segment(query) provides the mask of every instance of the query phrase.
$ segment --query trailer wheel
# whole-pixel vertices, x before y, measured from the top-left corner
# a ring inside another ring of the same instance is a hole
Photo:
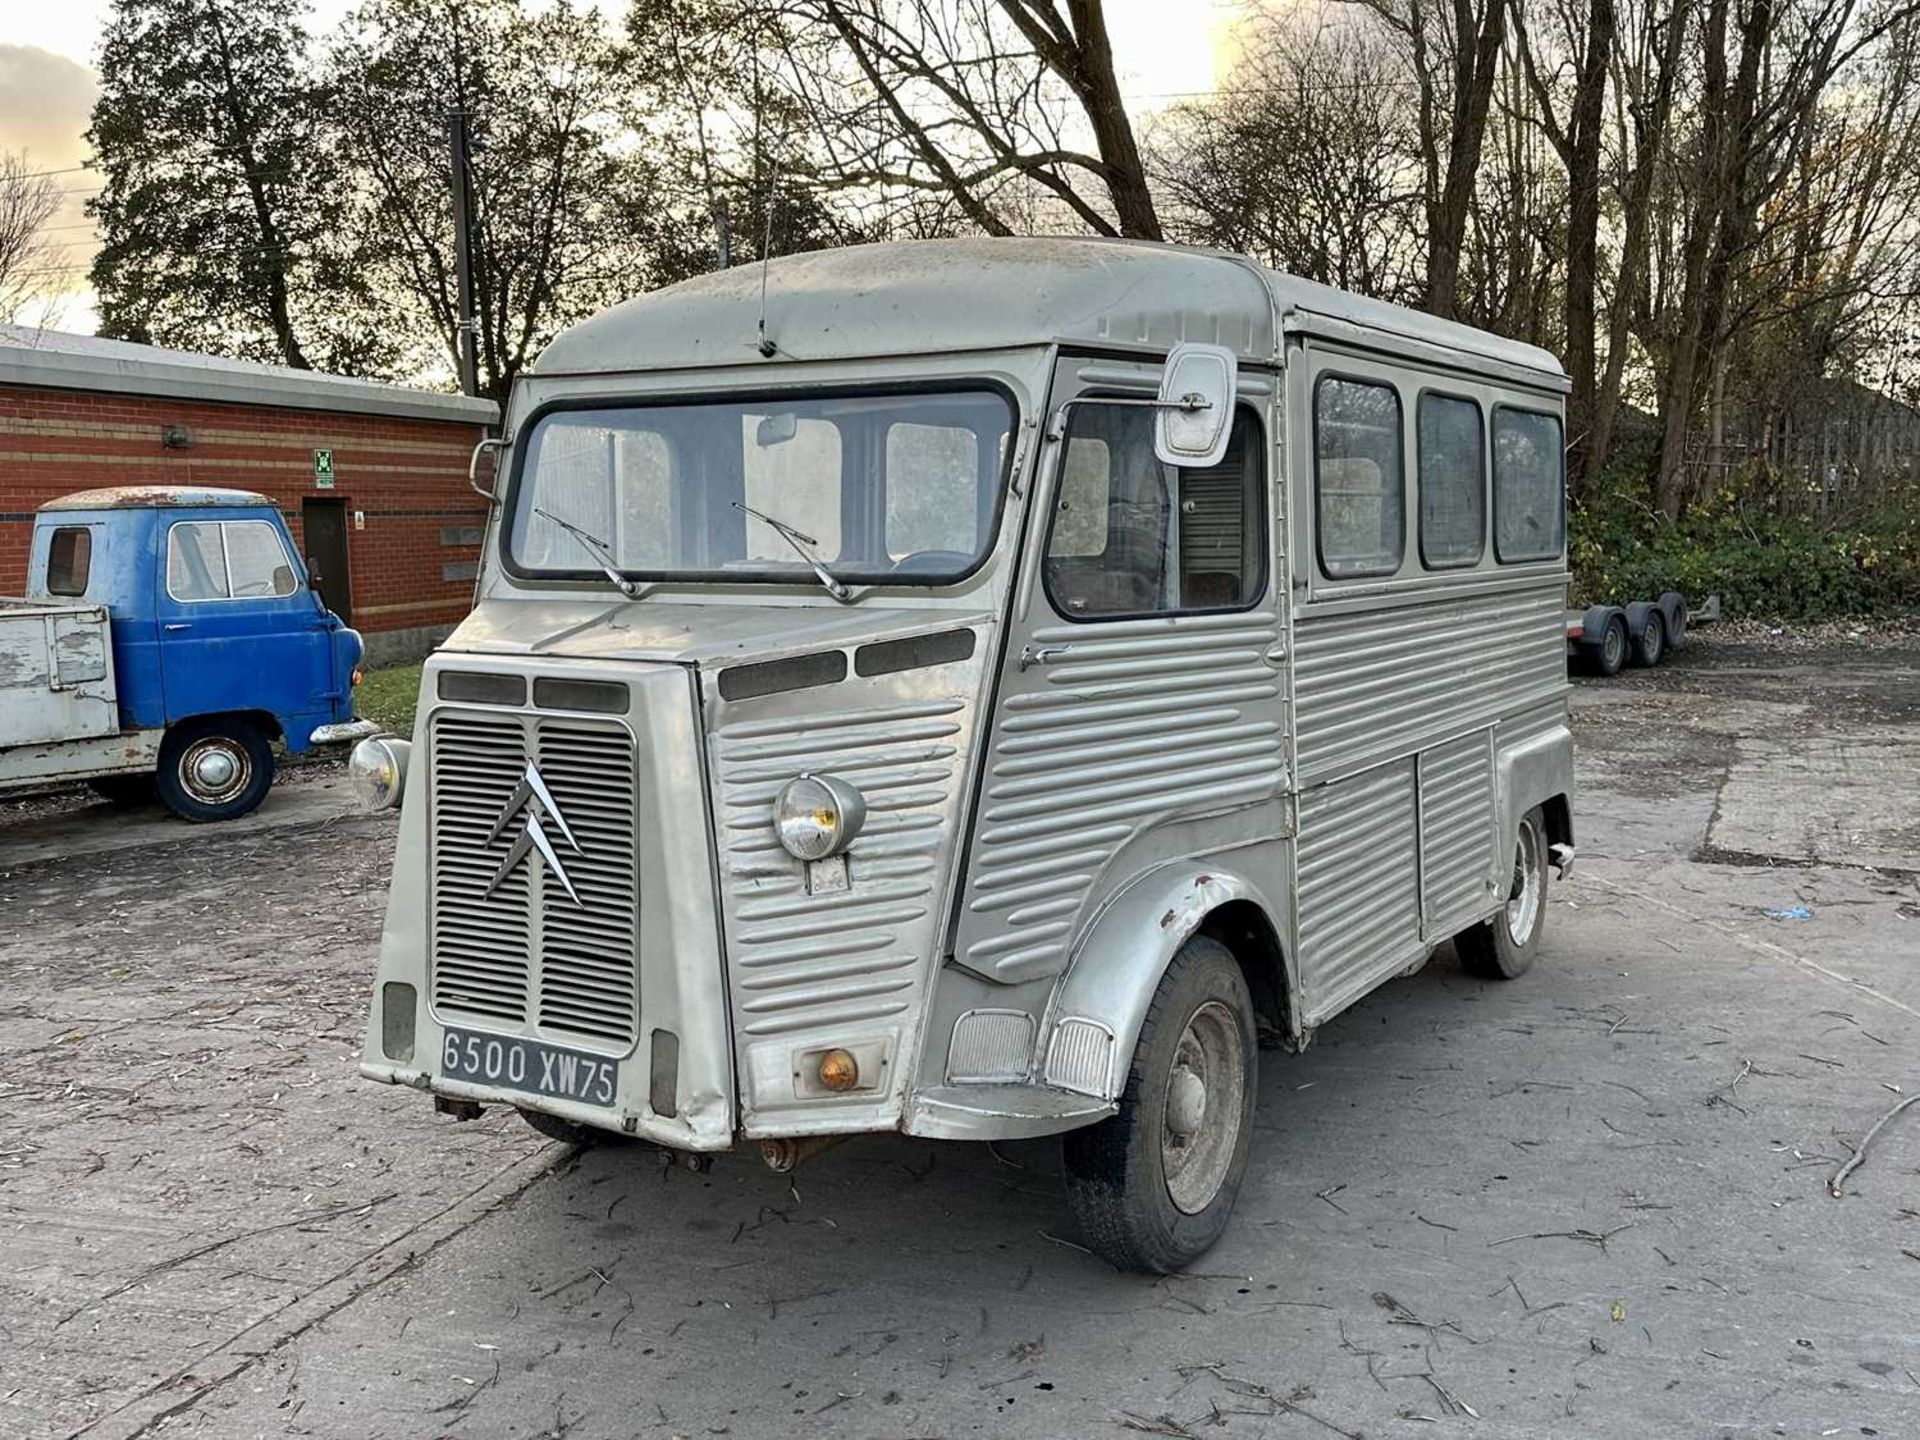
[[[1222,944],[1197,936],[1183,944],[1162,978],[1139,1036],[1117,1114],[1096,1125],[1067,1134],[1063,1146],[1067,1201],[1091,1249],[1119,1269],[1166,1274],[1186,1266],[1215,1243],[1228,1222],[1244,1172],[1250,1142],[1257,1075],[1257,1041],[1252,1001],[1239,966]]]
[[[274,757],[266,737],[252,724],[237,717],[186,721],[172,728],[163,740],[154,785],[161,801],[176,815],[193,823],[236,819],[256,809],[270,789],[274,776]]]
[[[1665,639],[1668,651],[1675,652],[1684,649],[1689,615],[1689,608],[1684,595],[1676,590],[1662,594],[1657,602],[1666,623]]]
[[[1537,807],[1522,818],[1516,837],[1509,900],[1498,914],[1454,936],[1454,947],[1464,970],[1478,978],[1508,980],[1517,978],[1531,968],[1545,924],[1549,876],[1548,849],[1542,813]]]
[[[1607,620],[1601,640],[1590,648],[1593,664],[1601,676],[1615,676],[1624,665],[1629,647],[1629,634],[1624,616],[1616,613]]]
[[[1656,608],[1648,613],[1633,646],[1633,660],[1635,665],[1642,668],[1650,668],[1658,664],[1665,652],[1665,620]]]

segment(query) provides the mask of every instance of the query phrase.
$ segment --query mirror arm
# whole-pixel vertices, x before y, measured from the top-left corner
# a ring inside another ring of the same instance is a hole
[[[1057,442],[1064,437],[1067,425],[1067,412],[1073,406],[1084,403],[1141,407],[1159,410],[1173,410],[1189,413],[1213,409],[1213,404],[1197,392],[1190,392],[1177,400],[1164,400],[1157,398],[1114,396],[1093,394],[1070,397],[1056,408],[1047,433],[1047,439]]]
[[[481,456],[491,450],[504,451],[510,443],[511,436],[486,437],[475,445],[469,459],[468,478],[470,488],[491,503],[497,502],[498,497],[495,491],[482,488],[478,481],[477,472]]]

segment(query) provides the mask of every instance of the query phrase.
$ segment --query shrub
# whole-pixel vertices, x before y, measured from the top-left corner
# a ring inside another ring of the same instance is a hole
[[[1877,508],[1838,519],[1812,514],[1805,482],[1759,468],[1736,475],[1689,510],[1679,522],[1669,522],[1652,508],[1647,490],[1645,454],[1619,456],[1599,478],[1593,498],[1570,516],[1569,554],[1577,603],[1623,603],[1678,589],[1697,605],[1709,594],[1719,593],[1727,617],[1806,621],[1897,612],[1920,604],[1920,497],[1911,489],[1891,489]]]

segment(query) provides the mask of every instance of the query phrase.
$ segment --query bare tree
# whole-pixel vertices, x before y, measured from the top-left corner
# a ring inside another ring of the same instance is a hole
[[[1018,213],[1037,196],[1092,233],[1158,239],[1162,230],[1141,151],[1120,90],[1102,0],[973,0],[786,0],[783,12],[796,23],[788,77],[828,158],[825,172],[842,188],[930,198],[987,234],[1014,234]]]
[[[1413,156],[1414,134],[1396,54],[1378,29],[1358,15],[1324,11],[1264,16],[1218,98],[1176,107],[1155,132],[1153,176],[1176,237],[1251,254],[1266,264],[1330,285],[1384,298],[1417,300],[1421,257],[1407,239],[1416,232],[1421,183]]]
[[[1518,47],[1534,106],[1534,116],[1565,168],[1568,186],[1566,269],[1563,285],[1565,362],[1573,383],[1569,401],[1569,480],[1575,494],[1583,493],[1595,463],[1594,432],[1597,403],[1596,320],[1605,96],[1618,28],[1617,0],[1589,0],[1581,9],[1566,3],[1546,7],[1556,31],[1545,46],[1529,27],[1526,4],[1515,5],[1514,16]],[[1559,94],[1568,92],[1567,114],[1558,112]]]
[[[59,206],[60,191],[51,177],[31,171],[23,154],[0,150],[0,321],[12,321],[26,303],[56,289],[60,268],[57,263],[58,249],[47,238],[46,225]]]
[[[1500,72],[1509,0],[1352,0],[1373,12],[1402,41],[1409,78],[1417,90],[1418,147],[1425,180],[1423,191],[1427,240],[1425,307],[1434,314],[1450,318],[1456,313],[1461,249],[1467,233],[1473,194],[1479,179],[1488,117]]]

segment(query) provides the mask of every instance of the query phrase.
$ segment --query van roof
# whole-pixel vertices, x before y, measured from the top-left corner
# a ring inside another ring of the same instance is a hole
[[[41,512],[146,508],[203,507],[273,507],[275,502],[263,494],[238,489],[177,485],[147,485],[110,487],[76,492],[47,501],[39,507]]]
[[[1013,348],[1053,342],[1086,346],[1165,349],[1182,340],[1222,343],[1246,361],[1269,362],[1275,353],[1274,312],[1288,328],[1361,329],[1532,373],[1552,384],[1564,384],[1560,362],[1547,350],[1278,272],[1226,252],[1150,242],[1074,237],[1021,237],[904,241],[823,250],[774,259],[765,269],[765,336],[777,347],[776,362]],[[759,352],[763,268],[748,264],[688,280],[618,305],[556,336],[533,367],[538,375],[749,364]]]

